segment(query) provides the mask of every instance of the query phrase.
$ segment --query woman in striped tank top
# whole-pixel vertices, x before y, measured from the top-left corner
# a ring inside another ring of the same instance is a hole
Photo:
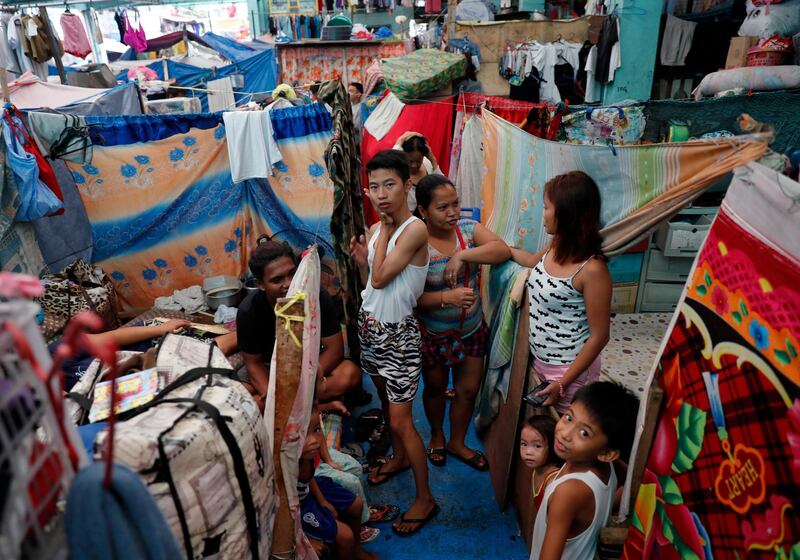
[[[431,426],[431,441],[426,452],[431,463],[436,466],[445,465],[447,453],[478,470],[487,470],[488,464],[483,453],[466,447],[465,436],[474,408],[475,398],[482,382],[489,332],[483,319],[479,283],[481,264],[500,264],[511,258],[510,250],[503,240],[475,221],[461,218],[459,200],[454,185],[444,176],[432,174],[420,180],[416,192],[419,213],[426,223],[429,237],[429,263],[424,294],[418,299],[417,312],[423,331],[422,353],[423,397],[427,417]],[[443,429],[445,395],[452,368],[455,396],[450,409],[451,439],[446,443]]]
[[[559,413],[564,413],[579,387],[597,380],[600,372],[600,354],[609,339],[612,284],[606,261],[601,249],[600,222],[600,195],[596,182],[584,172],[573,171],[553,178],[545,185],[543,226],[552,239],[550,244],[535,254],[512,248],[512,256],[517,263],[531,269],[527,287],[530,304],[530,325],[529,340],[533,361],[532,367],[542,381],[549,381],[549,386],[538,394],[548,394],[545,404],[555,406]]]

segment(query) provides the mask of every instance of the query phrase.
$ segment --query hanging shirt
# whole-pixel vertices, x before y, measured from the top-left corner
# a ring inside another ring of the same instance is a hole
[[[585,103],[593,103],[601,100],[600,90],[599,85],[595,79],[595,71],[597,59],[597,46],[592,46],[587,57],[585,68],[586,74],[586,80]]]
[[[16,52],[12,46],[12,43],[8,33],[9,24],[13,30],[15,25],[11,24],[12,15],[8,13],[0,13],[0,64],[9,72],[20,75],[23,71],[19,63]]]
[[[9,46],[15,54],[18,61],[21,73],[33,72],[32,61],[24,54],[23,37],[21,19],[21,15],[15,13],[8,22],[6,31]]]
[[[260,178],[266,178],[272,175],[272,167],[283,159],[275,141],[269,113],[265,111],[232,111],[223,113],[223,118],[228,146],[228,152],[233,183],[237,183],[247,179]]]
[[[512,62],[514,74],[523,79],[529,76],[535,67],[541,80],[539,92],[539,99],[544,102],[558,103],[562,101],[554,79],[554,69],[558,59],[558,51],[553,43],[545,43],[531,42],[518,45],[512,55]]]
[[[614,71],[620,66],[619,41],[619,25],[618,18],[614,15],[609,15],[603,23],[597,47],[597,62],[595,68],[595,79],[600,83],[607,83],[613,80]]]

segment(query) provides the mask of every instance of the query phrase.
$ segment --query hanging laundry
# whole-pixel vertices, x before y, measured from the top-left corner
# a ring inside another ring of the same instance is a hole
[[[89,130],[83,117],[72,115],[41,112],[28,112],[28,122],[31,135],[40,151],[50,159],[62,159],[78,163],[91,163],[93,150]]]
[[[283,159],[275,141],[270,114],[264,111],[230,111],[223,113],[223,117],[228,145],[228,153],[233,183],[238,183],[247,179],[266,178],[273,175],[272,167]]]
[[[667,15],[667,20],[664,32],[660,54],[660,60],[662,65],[667,66],[683,66],[687,56],[691,48],[694,34],[697,26],[697,22],[688,21],[675,17],[671,15]]]
[[[598,50],[596,45],[592,46],[587,57],[584,69],[586,73],[586,82],[584,99],[585,103],[593,103],[601,100],[601,95],[599,85],[595,78],[595,72],[597,61],[597,56]]]
[[[78,15],[66,12],[60,17],[60,22],[62,29],[62,39],[64,52],[83,58],[93,51],[81,19]]]
[[[51,47],[52,41],[50,36],[47,32],[44,22],[38,15],[32,16],[24,15],[21,20],[23,31],[23,45],[25,54],[35,62],[41,63],[45,63],[53,57],[53,53]]]
[[[147,48],[147,41],[140,19],[138,22],[138,30],[134,29],[130,22],[127,12],[124,17],[125,31],[124,30],[123,42],[134,49],[138,53],[145,51]]]
[[[425,14],[439,14],[442,10],[442,0],[425,0]]]
[[[7,71],[16,74],[22,74],[24,71],[20,65],[15,49],[12,47],[12,43],[8,33],[10,24],[13,30],[14,25],[10,23],[12,18],[12,14],[4,12],[0,14],[0,62]]]
[[[561,96],[555,84],[554,70],[559,58],[559,52],[563,49],[552,43],[540,43],[536,41],[532,41],[519,44],[512,49],[505,49],[500,69],[511,74],[510,84],[515,88],[523,89],[513,89],[510,97],[535,103],[540,100],[555,103],[561,102]],[[530,88],[535,88],[535,81],[539,81],[539,88],[538,97],[530,92]],[[534,81],[527,79],[534,75]],[[533,73],[535,69],[538,76]]]
[[[89,12],[91,20],[91,26],[95,42],[99,45],[103,43],[104,41],[101,27],[100,26],[99,19],[96,10],[90,7]]]
[[[211,80],[207,82],[208,96],[208,108],[209,112],[225,111],[233,109],[235,105],[235,100],[231,78],[229,76],[215,80]]]
[[[600,37],[597,47],[597,61],[594,70],[594,78],[599,83],[608,83],[613,81],[615,70],[620,67],[621,61],[619,39],[619,20],[616,15],[612,14],[606,18],[601,29]]]
[[[116,10],[115,13],[114,18],[119,34],[119,41],[124,43],[124,39],[126,28],[125,21],[126,23],[126,16],[122,10]]]
[[[388,93],[378,106],[364,123],[364,128],[377,140],[382,140],[394,125],[405,107],[405,104],[398,99],[393,93]]]

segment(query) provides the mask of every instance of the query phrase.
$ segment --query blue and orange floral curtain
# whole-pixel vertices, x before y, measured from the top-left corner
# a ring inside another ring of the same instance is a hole
[[[331,122],[325,107],[320,104],[272,111],[276,141],[283,157],[272,178],[232,183],[225,133],[220,114],[91,118],[91,124],[102,124],[103,145],[96,145],[91,164],[68,163],[91,222],[94,246],[93,261],[103,267],[114,279],[123,308],[149,308],[156,297],[172,294],[174,290],[202,283],[204,277],[221,274],[240,275],[245,273],[248,254],[260,234],[278,234],[300,248],[318,241],[329,245],[333,186],[325,171],[323,156],[330,137]]]

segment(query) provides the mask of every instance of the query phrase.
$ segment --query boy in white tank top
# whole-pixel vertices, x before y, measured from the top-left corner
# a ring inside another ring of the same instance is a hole
[[[393,530],[398,536],[409,536],[417,532],[440,511],[431,493],[424,445],[413,423],[412,404],[417,391],[421,369],[421,334],[413,310],[424,289],[428,266],[428,238],[426,225],[410,213],[407,204],[407,195],[411,187],[408,159],[402,151],[387,150],[379,153],[367,164],[368,185],[366,191],[380,216],[380,222],[371,227],[368,240],[363,236],[351,239],[351,253],[364,273],[368,273],[359,318],[359,336],[361,344],[361,366],[370,376],[378,390],[391,433],[393,455],[388,462],[370,472],[368,481],[372,486],[384,483],[400,472],[412,469],[416,487],[416,500],[394,525]]]
[[[615,383],[603,381],[586,385],[579,390],[567,412],[560,419],[555,430],[555,453],[566,462],[546,489],[544,498],[535,520],[532,539],[530,560],[591,560],[595,557],[600,531],[606,524],[612,512],[617,486],[613,463],[618,457],[627,462],[634,437],[639,405],[639,400],[630,391]]]

